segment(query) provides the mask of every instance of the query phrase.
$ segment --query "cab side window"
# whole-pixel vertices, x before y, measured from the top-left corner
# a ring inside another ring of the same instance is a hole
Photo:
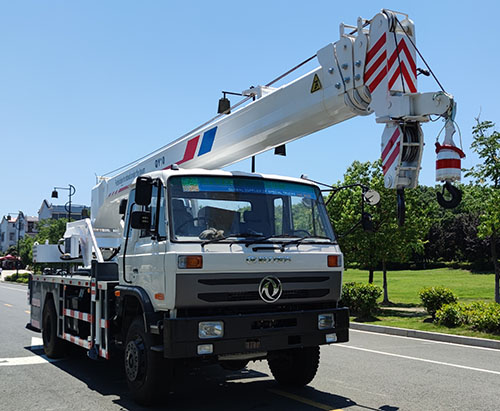
[[[157,183],[153,185],[151,202],[149,206],[143,207],[143,211],[149,211],[151,214],[151,225],[149,229],[141,230],[140,236],[141,238],[154,236],[156,234],[156,240],[162,240],[166,238],[165,211],[165,202],[164,189],[161,182],[157,181]]]
[[[166,233],[165,210],[165,195],[164,187],[159,180],[156,185],[153,186],[152,193],[152,199],[150,207],[151,213],[151,221],[150,234],[155,232],[158,240],[166,239]]]

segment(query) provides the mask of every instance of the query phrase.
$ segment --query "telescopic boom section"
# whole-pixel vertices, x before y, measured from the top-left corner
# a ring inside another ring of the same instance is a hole
[[[229,114],[221,116],[209,124],[186,136],[175,141],[110,178],[102,177],[92,192],[92,215],[94,228],[111,228],[110,215],[116,216],[119,200],[125,195],[137,176],[153,171],[171,168],[174,163],[185,168],[221,168],[357,116],[375,113],[377,123],[385,123],[385,129],[382,136],[382,158],[385,183],[388,188],[401,189],[417,185],[423,146],[423,137],[419,123],[429,121],[429,115],[437,115],[450,120],[454,106],[453,97],[443,92],[417,93],[415,34],[414,24],[407,16],[384,10],[369,21],[359,18],[356,27],[340,25],[340,40],[326,46],[317,52],[319,67],[293,81],[278,88],[259,86],[243,92],[253,96],[255,100]]]

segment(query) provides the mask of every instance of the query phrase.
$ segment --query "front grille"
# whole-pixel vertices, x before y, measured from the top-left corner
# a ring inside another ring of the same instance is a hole
[[[271,270],[260,272],[224,273],[178,274],[176,280],[176,305],[178,309],[186,308],[218,306],[245,306],[256,305],[269,306],[270,304],[261,298],[259,292],[260,285],[264,278],[270,276],[278,279],[282,287],[282,291],[278,300],[286,305],[306,303],[320,300],[329,301],[337,301],[340,297],[341,271],[317,271],[305,272],[279,271],[275,272]]]
[[[263,278],[255,277],[253,278],[237,278],[215,279],[199,279],[198,283],[205,285],[234,285],[255,284],[259,284],[262,279]],[[316,283],[328,281],[330,277],[324,276],[297,277],[280,277],[281,283]]]

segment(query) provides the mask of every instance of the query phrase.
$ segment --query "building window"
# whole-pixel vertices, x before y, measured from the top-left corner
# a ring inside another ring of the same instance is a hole
[[[9,235],[9,241],[14,241],[14,234],[16,233],[10,232]]]

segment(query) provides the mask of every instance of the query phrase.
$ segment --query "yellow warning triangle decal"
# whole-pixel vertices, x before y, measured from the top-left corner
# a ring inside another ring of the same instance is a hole
[[[322,87],[322,86],[319,78],[317,74],[315,74],[314,77],[310,92],[313,93],[323,88]]]

